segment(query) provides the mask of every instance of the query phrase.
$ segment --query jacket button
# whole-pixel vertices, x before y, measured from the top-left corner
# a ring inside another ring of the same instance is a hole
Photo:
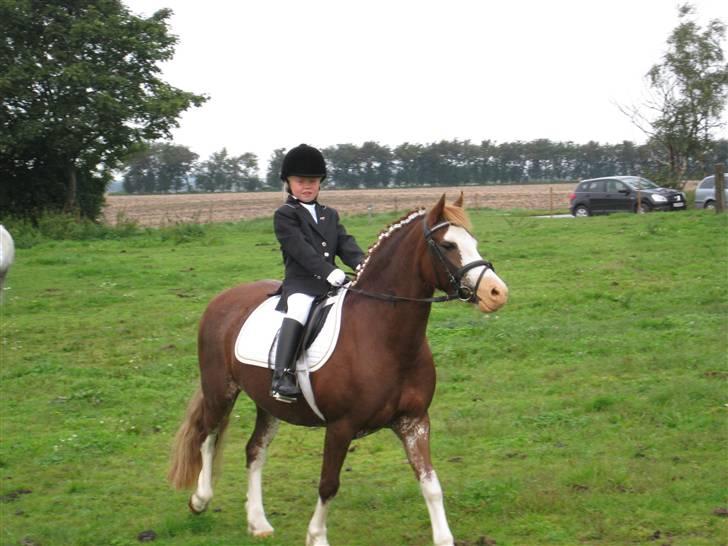
[[[330,255],[328,252],[324,252],[324,257],[329,257]]]
[[[314,277],[319,280],[322,278],[320,275],[315,275]]]
[[[324,241],[321,243],[323,247],[327,247],[327,243]]]

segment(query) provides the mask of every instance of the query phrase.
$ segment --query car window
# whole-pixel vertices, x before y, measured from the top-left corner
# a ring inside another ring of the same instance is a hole
[[[606,181],[606,191],[610,193],[615,193],[627,189],[627,186],[621,182],[617,180],[609,179],[611,180]]]
[[[715,186],[715,181],[714,177],[709,177],[705,179],[704,179],[702,183],[700,185],[700,189],[713,189]]]
[[[629,181],[638,189],[659,189],[659,186],[653,182],[647,179],[639,177],[634,177]]]
[[[593,192],[604,191],[604,181],[598,180],[594,181],[588,181],[580,183],[576,190],[579,192]]]

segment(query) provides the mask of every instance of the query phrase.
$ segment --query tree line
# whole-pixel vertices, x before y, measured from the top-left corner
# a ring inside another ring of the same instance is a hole
[[[123,177],[123,190],[128,193],[165,193],[187,191],[255,191],[262,188],[257,172],[258,166],[257,156],[247,153],[237,156],[231,156],[225,148],[212,154],[207,161],[197,162],[199,156],[187,147],[170,143],[161,142],[152,144],[132,154],[125,162],[126,171]]]
[[[661,164],[650,144],[638,145],[629,141],[616,144],[557,142],[545,139],[531,141],[496,143],[487,139],[477,144],[466,140],[443,141],[426,144],[404,143],[394,148],[374,142],[366,142],[361,145],[343,144],[322,148],[328,164],[328,186],[338,188],[373,188],[475,184],[500,184],[571,181],[609,175],[641,175],[666,183],[670,182],[661,175]],[[185,146],[168,143],[155,143],[131,156],[125,164],[126,171],[123,177],[123,190],[128,193],[162,193],[186,191],[210,192],[279,190],[282,185],[278,175],[286,149],[276,149],[269,160],[264,179],[258,176],[259,163],[256,154],[230,155],[226,149],[212,154],[207,160],[199,161],[197,155]],[[728,139],[715,140],[703,161],[690,160],[684,174],[686,178],[700,178],[712,170],[712,164],[728,156]]]

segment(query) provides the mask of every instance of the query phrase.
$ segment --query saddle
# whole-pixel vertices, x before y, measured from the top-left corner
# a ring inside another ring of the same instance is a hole
[[[316,337],[321,331],[330,312],[333,307],[335,299],[331,298],[328,295],[316,297],[312,303],[308,319],[304,327],[304,331],[302,337],[303,341],[296,356],[300,357],[301,352],[310,348]]]
[[[336,293],[318,298],[314,302],[302,337],[303,341],[296,360],[297,378],[305,399],[317,415],[323,418],[315,404],[308,374],[321,369],[334,351],[339,334],[343,304],[347,291],[341,290]],[[272,368],[275,357],[277,336],[285,313],[275,310],[281,296],[275,295],[264,300],[250,315],[243,325],[236,339],[234,350],[236,358],[241,364]]]

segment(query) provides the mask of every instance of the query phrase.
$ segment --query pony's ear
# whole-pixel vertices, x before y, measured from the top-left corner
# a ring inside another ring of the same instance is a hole
[[[452,203],[453,206],[461,208],[463,207],[463,201],[464,195],[463,191],[461,191],[459,196],[456,201]]]
[[[429,226],[433,226],[439,222],[442,217],[445,204],[445,194],[443,194],[435,206],[428,212],[427,219]]]

